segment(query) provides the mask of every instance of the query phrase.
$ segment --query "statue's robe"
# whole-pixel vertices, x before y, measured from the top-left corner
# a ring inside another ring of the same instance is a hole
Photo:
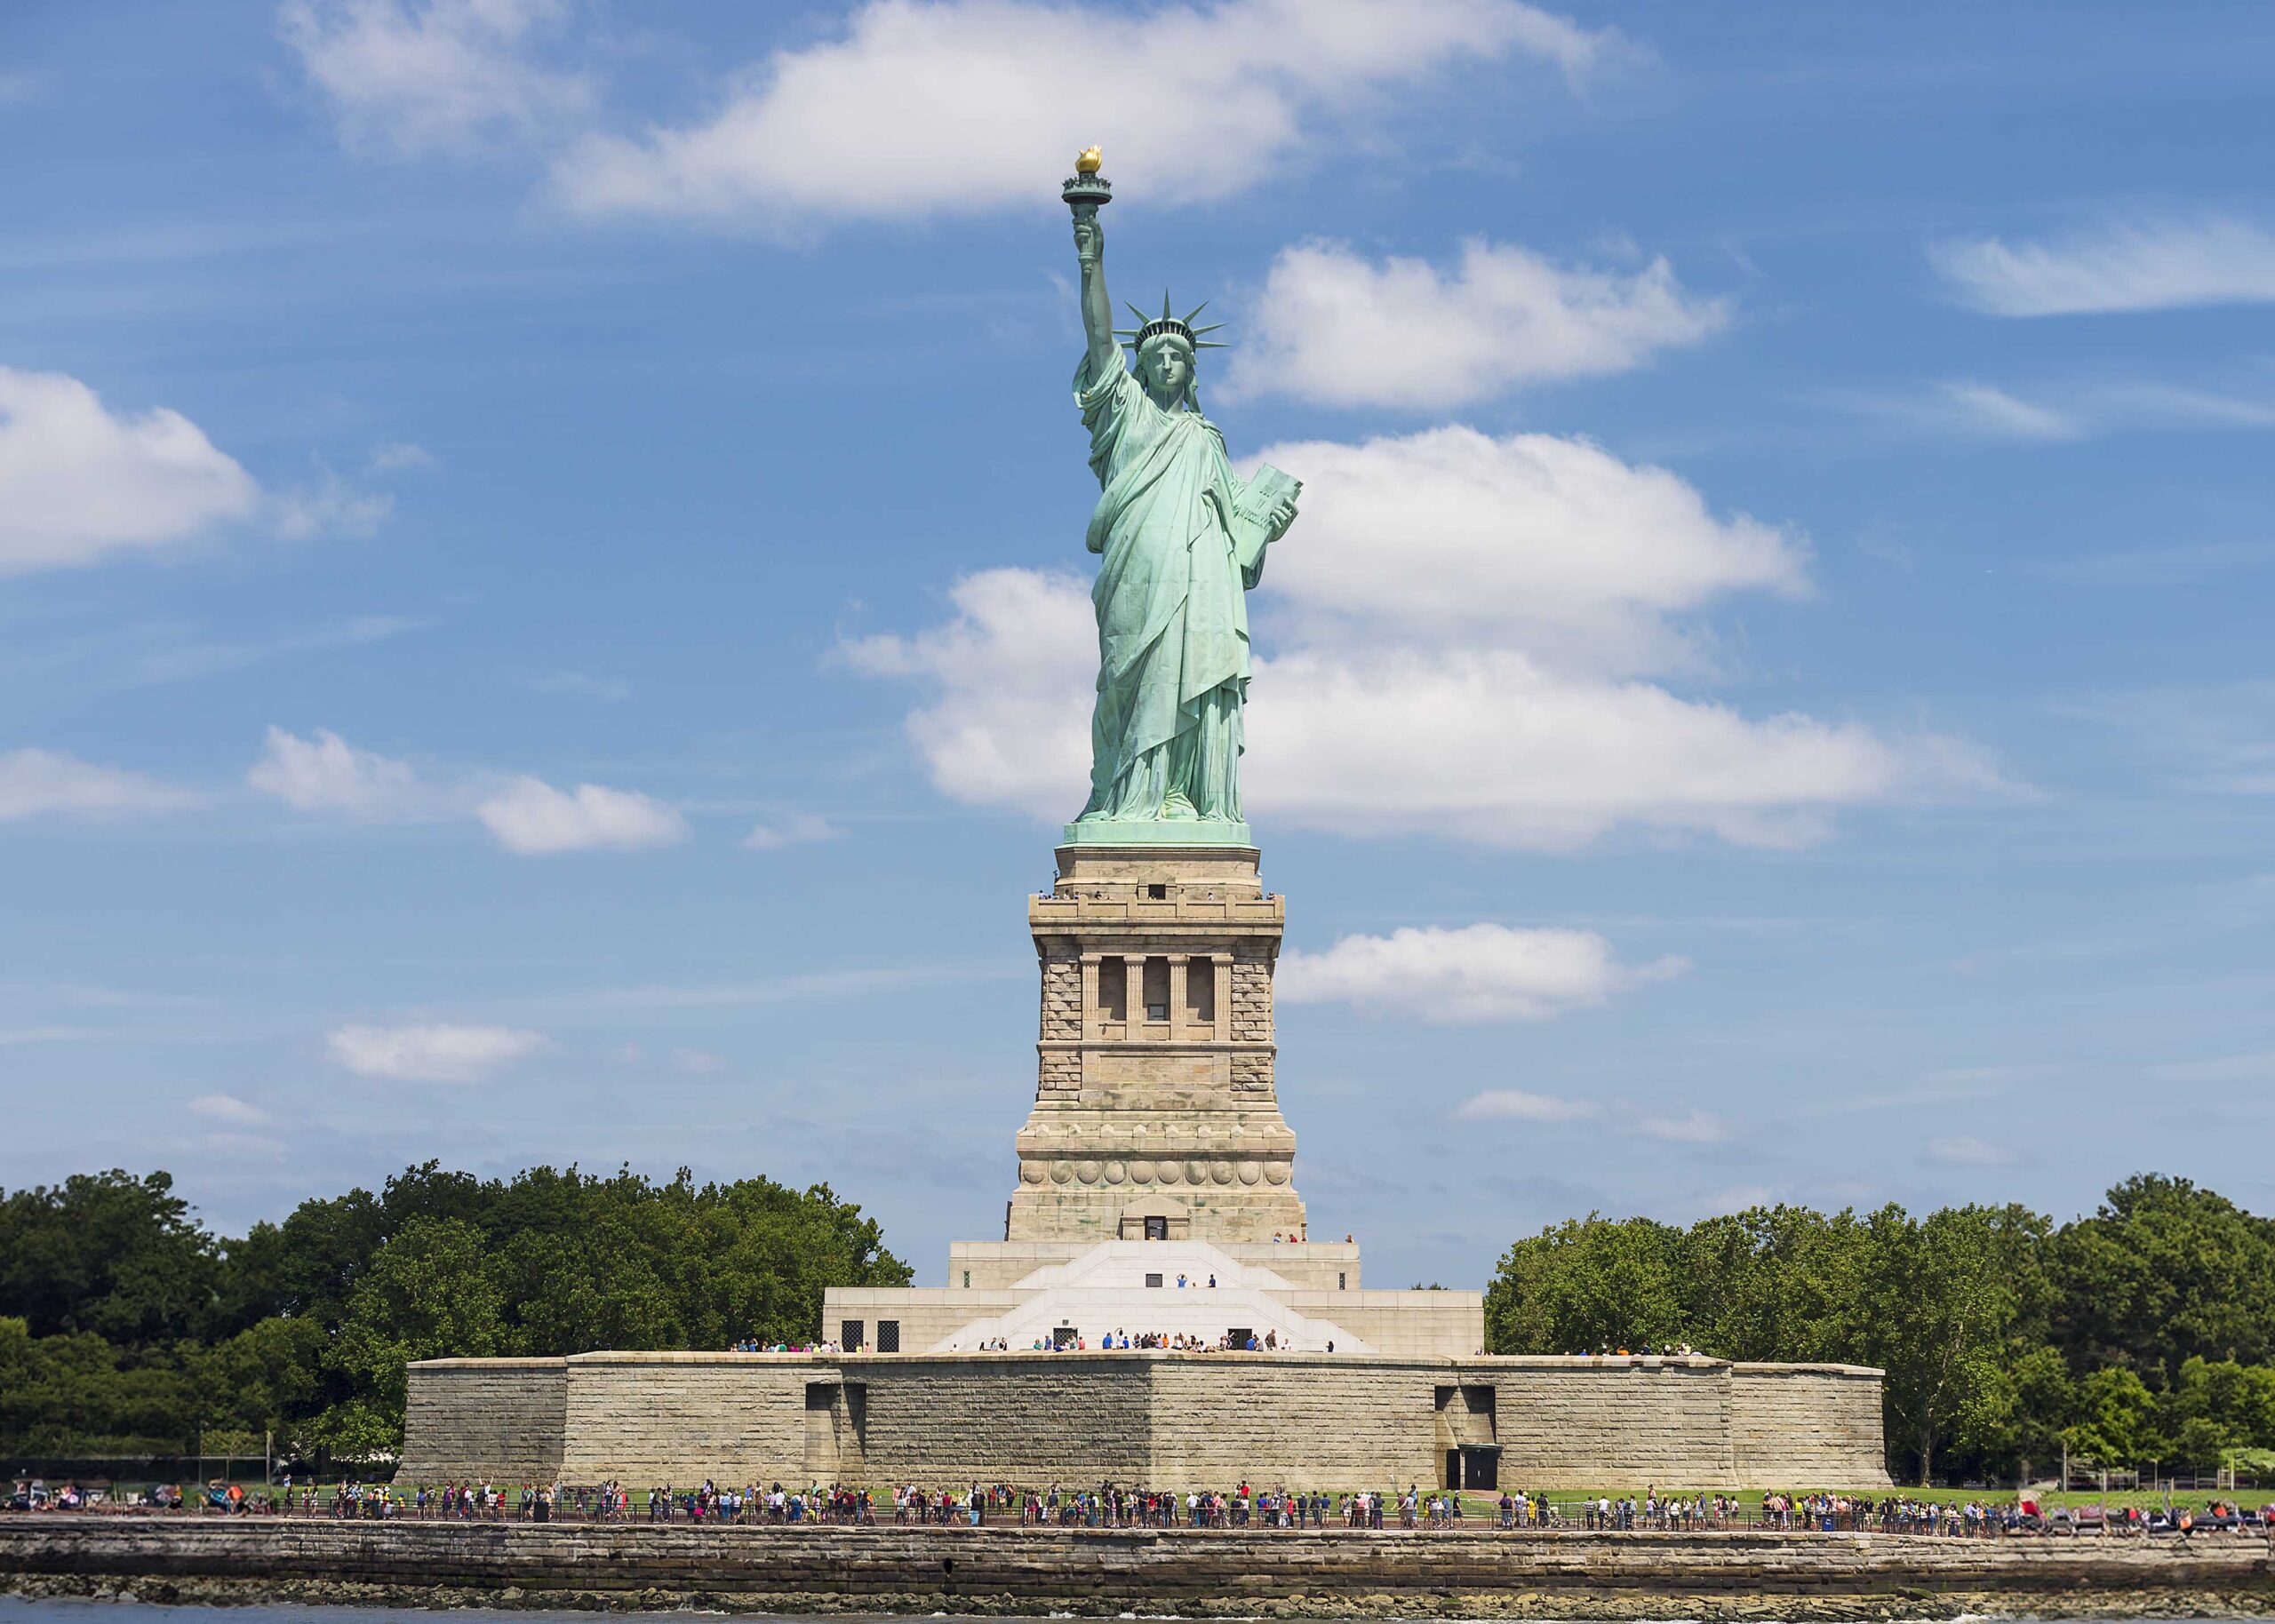
[[[1243,748],[1241,711],[1251,667],[1244,592],[1260,577],[1264,548],[1236,546],[1236,506],[1242,483],[1230,467],[1220,432],[1195,410],[1164,410],[1145,394],[1118,348],[1111,372],[1094,378],[1087,355],[1074,376],[1075,399],[1091,438],[1090,465],[1103,489],[1088,528],[1085,545],[1102,559],[1092,593],[1101,652],[1092,729],[1092,782],[1082,821],[1239,820],[1241,816],[1236,764]]]

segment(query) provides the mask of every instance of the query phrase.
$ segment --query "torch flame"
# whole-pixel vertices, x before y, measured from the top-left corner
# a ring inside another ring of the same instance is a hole
[[[1076,168],[1079,174],[1086,176],[1097,174],[1102,166],[1102,155],[1100,147],[1094,145],[1084,149],[1078,155]]]

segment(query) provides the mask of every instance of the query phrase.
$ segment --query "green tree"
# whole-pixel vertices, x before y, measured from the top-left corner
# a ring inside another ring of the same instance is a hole
[[[1862,1301],[1872,1361],[1888,1372],[1885,1399],[1892,1451],[1915,1463],[1918,1482],[1931,1483],[1939,1450],[1948,1442],[1977,1448],[1994,1443],[2009,1419],[2002,1403],[2010,1394],[2000,1365],[2024,1350],[2020,1334],[2044,1294],[2035,1250],[2048,1230],[2048,1222],[2017,1206],[1945,1208],[1916,1222],[1893,1204],[1865,1221],[1871,1244]]]
[[[1683,1231],[1640,1217],[1615,1222],[1592,1214],[1585,1221],[1569,1221],[1510,1246],[1485,1294],[1488,1349],[1503,1353],[1565,1353],[1656,1345],[1684,1339],[1688,1325],[1682,1301]]]
[[[101,1174],[74,1174],[57,1186],[15,1190],[0,1197],[0,1315],[21,1317],[34,1336],[87,1330],[117,1341],[143,1342],[202,1335],[213,1310],[220,1263],[216,1242],[191,1216],[188,1203],[173,1194],[171,1175],[161,1171],[141,1177],[113,1169]]]
[[[2275,1357],[2275,1227],[2184,1179],[2143,1174],[2113,1187],[2095,1215],[2063,1227],[2048,1247],[2048,1267],[2055,1288],[2054,1334],[2075,1368],[2121,1364],[2140,1373],[2151,1386],[2162,1386],[2191,1356],[2263,1364]]]

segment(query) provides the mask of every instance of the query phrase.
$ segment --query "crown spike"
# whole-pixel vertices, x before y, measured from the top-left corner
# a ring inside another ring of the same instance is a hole
[[[1196,340],[1193,346],[1196,350],[1213,348],[1227,348],[1232,346],[1228,344],[1221,342],[1203,340]]]
[[[1189,328],[1199,314],[1207,308],[1209,301],[1204,299],[1201,305],[1197,306],[1181,319]]]
[[[1222,330],[1228,323],[1209,323],[1190,329],[1197,336]],[[1188,318],[1188,327],[1190,322]]]
[[[1173,319],[1171,306],[1169,291],[1165,287],[1161,319],[1166,321]]]

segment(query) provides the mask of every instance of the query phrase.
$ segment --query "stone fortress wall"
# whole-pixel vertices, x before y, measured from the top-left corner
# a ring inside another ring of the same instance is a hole
[[[1884,1487],[1880,1372],[1840,1365],[1752,1366],[1702,1358],[1484,1357],[1459,1359],[1300,1354],[1169,1354],[1120,1350],[1035,1354],[779,1354],[595,1353],[553,1360],[435,1360],[411,1365],[406,1443],[397,1481],[699,1483],[1089,1484],[1225,1489],[1239,1482],[1345,1490],[1479,1481],[1485,1462],[1512,1488]]]

